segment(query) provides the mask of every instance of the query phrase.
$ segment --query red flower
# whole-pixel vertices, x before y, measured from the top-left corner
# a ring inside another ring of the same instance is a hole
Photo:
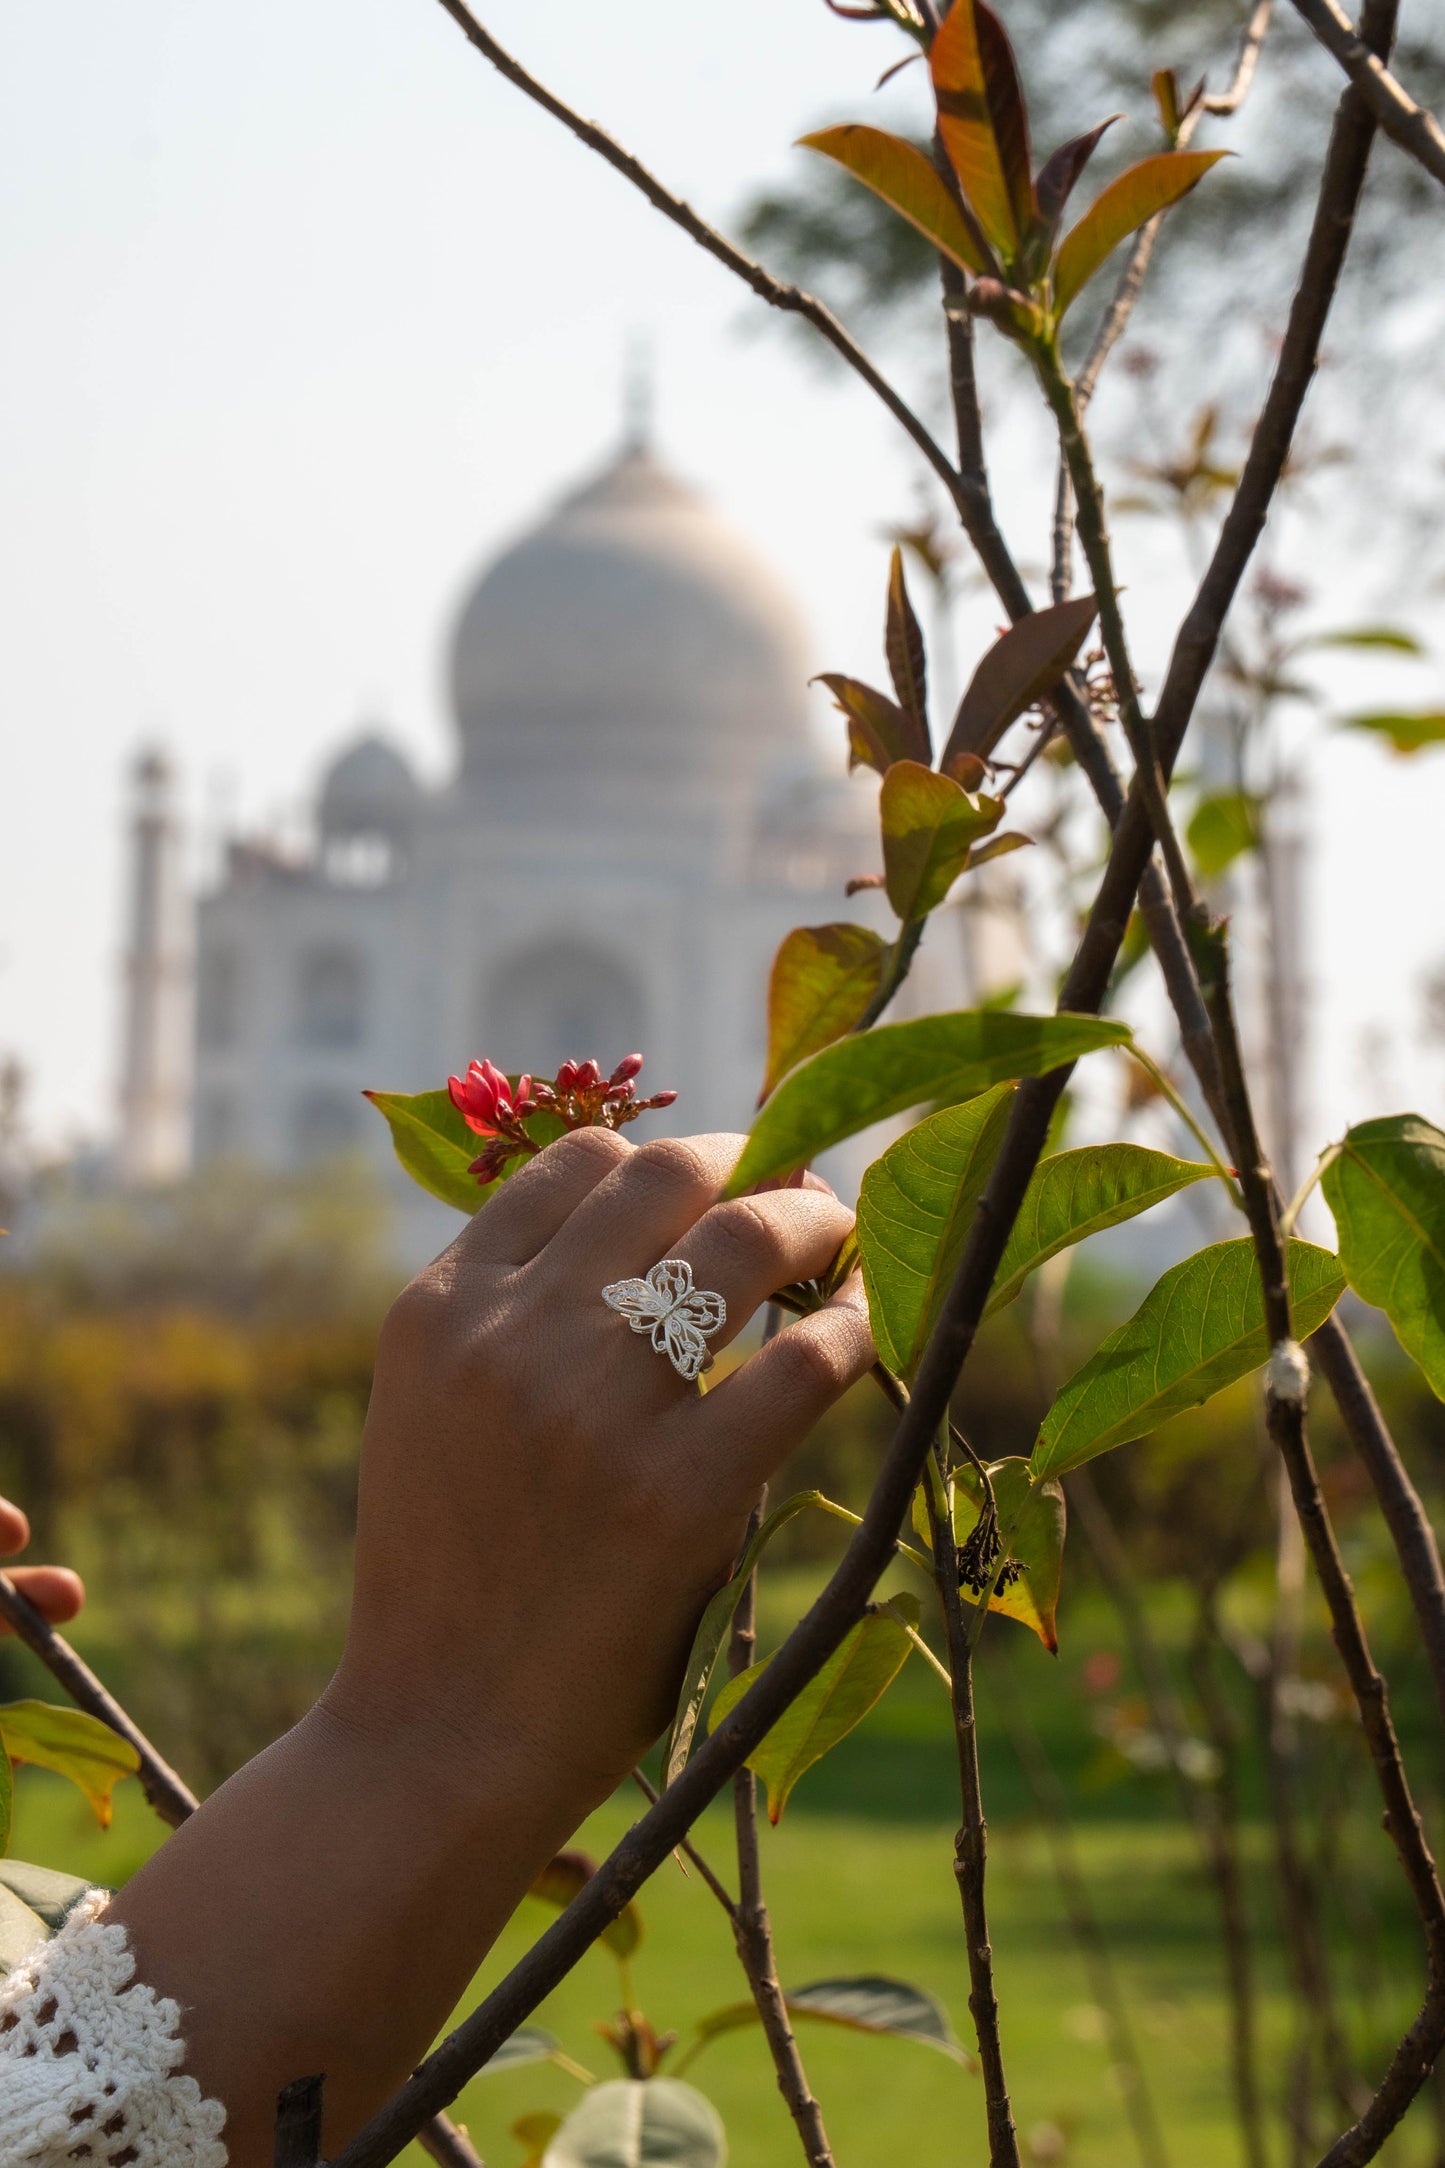
[[[470,1063],[465,1080],[452,1075],[448,1080],[448,1090],[453,1104],[473,1131],[480,1136],[496,1136],[533,1107],[531,1077],[521,1076],[514,1095],[507,1077],[487,1060]]]

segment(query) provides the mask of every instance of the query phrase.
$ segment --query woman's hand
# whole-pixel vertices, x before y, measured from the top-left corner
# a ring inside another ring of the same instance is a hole
[[[189,2069],[226,2107],[233,2168],[269,2163],[276,2091],[294,2076],[325,2070],[328,2153],[407,2075],[539,1868],[664,1727],[699,1611],[734,1563],[757,1488],[873,1358],[863,1294],[855,1281],[819,1313],[794,1323],[703,1395],[602,1301],[602,1287],[677,1255],[728,1304],[724,1346],[776,1287],[823,1272],[852,1218],[821,1183],[718,1204],[741,1137],[632,1144],[596,1129],[560,1140],[520,1170],[397,1302],[383,1330],[363,1448],[355,1598],[346,1653],[335,1681],[304,1722],[210,1799],[118,1897],[112,1913],[133,1935],[141,1977],[185,2006]]]
[[[13,1584],[51,1624],[60,1625],[72,1620],[83,1607],[85,1592],[80,1576],[68,1568],[31,1565],[6,1569]],[[30,1542],[30,1526],[26,1515],[19,1507],[0,1497],[0,1559],[9,1559],[24,1550]],[[12,1630],[7,1620],[0,1616],[0,1635]]]

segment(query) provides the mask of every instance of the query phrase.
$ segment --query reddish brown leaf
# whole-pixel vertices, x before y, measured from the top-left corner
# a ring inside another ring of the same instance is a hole
[[[1021,617],[984,655],[963,695],[940,766],[946,774],[963,776],[958,764],[965,755],[986,757],[1011,723],[1059,682],[1078,652],[1098,610],[1095,597],[1090,593]]]
[[[1229,153],[1217,151],[1159,153],[1134,165],[1110,183],[1066,236],[1056,258],[1054,272],[1054,308],[1059,319],[1116,246],[1131,233],[1188,193],[1210,168]]]
[[[982,0],[974,0],[976,34],[989,113],[1020,246],[1031,229],[1037,209],[1034,190],[1027,114],[1011,44],[999,18]]]
[[[798,142],[840,164],[927,237],[941,251],[964,268],[976,273],[985,269],[984,258],[941,174],[923,152],[905,140],[866,125],[849,123],[811,133]]]
[[[1009,261],[1017,255],[1022,239],[991,111],[974,0],[955,0],[934,40],[930,53],[930,65],[944,146],[964,194],[989,242]]]
[[[566,1908],[597,1871],[597,1863],[585,1852],[571,1848],[555,1855],[530,1886],[530,1894],[561,1909]],[[635,1905],[629,1902],[621,1913],[602,1929],[598,1938],[621,1959],[630,1957],[641,1939],[642,1921]]]
[[[866,683],[843,675],[824,673],[817,681],[827,686],[849,725],[850,769],[867,764],[883,775],[891,763],[900,759],[916,759],[928,766],[932,756],[928,733],[915,716]]]
[[[1050,248],[1054,234],[1066,203],[1104,133],[1123,115],[1110,116],[1093,129],[1064,143],[1049,158],[1039,172],[1036,185],[1037,213],[1040,226]]]
[[[913,716],[928,739],[926,661],[922,631],[908,595],[901,549],[895,544],[890,561],[885,632],[885,650],[892,681],[900,705]]]

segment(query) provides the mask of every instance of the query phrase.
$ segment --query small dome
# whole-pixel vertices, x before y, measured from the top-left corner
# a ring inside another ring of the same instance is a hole
[[[632,446],[495,562],[470,591],[458,619],[451,652],[451,687],[467,782],[490,790],[585,770],[621,781],[644,775],[652,787],[672,781],[694,794],[707,785],[745,787],[782,744],[807,737],[805,641],[796,612],[781,582],[695,493],[640,446]]]
[[[422,792],[413,771],[397,747],[373,732],[357,740],[334,759],[326,773],[320,793],[318,811],[320,829],[326,837],[366,834],[392,835],[409,825]]]

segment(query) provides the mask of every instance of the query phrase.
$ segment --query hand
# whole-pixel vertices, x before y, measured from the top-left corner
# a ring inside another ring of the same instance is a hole
[[[853,1220],[822,1182],[722,1204],[715,1201],[744,1141],[731,1135],[631,1144],[614,1132],[588,1130],[559,1141],[518,1173],[395,1305],[383,1333],[363,1454],[355,1605],[347,1655],[327,1705],[361,1727],[424,1727],[468,1767],[501,1761],[575,1820],[612,1789],[667,1723],[696,1617],[737,1557],[756,1490],[873,1357],[862,1290],[856,1280],[819,1314],[793,1324],[704,1396],[601,1300],[601,1288],[675,1254],[691,1263],[696,1284],[724,1295],[728,1316],[712,1347],[731,1341],[775,1287],[823,1272]]]
[[[384,1326],[363,1449],[355,1595],[347,1650],[335,1681],[300,1725],[208,1799],[116,1899],[111,1916],[131,1932],[140,1976],[186,2009],[187,2067],[225,2106],[232,2168],[266,2168],[279,2086],[308,2070],[327,2072],[324,2150],[330,2154],[416,2062],[538,1870],[662,1730],[701,1607],[734,1563],[757,1487],[873,1359],[864,1300],[855,1281],[819,1313],[791,1325],[704,1396],[601,1300],[601,1288],[675,1254],[728,1303],[724,1345],[776,1287],[823,1272],[852,1220],[822,1183],[723,1204],[715,1201],[743,1141],[731,1136],[632,1145],[615,1133],[590,1129],[559,1140],[518,1172],[456,1240],[400,1297]]]
[[[83,1605],[86,1593],[78,1574],[66,1568],[34,1565],[7,1569],[12,1582],[50,1624],[61,1625],[76,1617]],[[28,1518],[19,1507],[0,1497],[0,1558],[9,1559],[25,1549],[31,1540]],[[0,1615],[0,1635],[13,1630],[7,1620]]]

